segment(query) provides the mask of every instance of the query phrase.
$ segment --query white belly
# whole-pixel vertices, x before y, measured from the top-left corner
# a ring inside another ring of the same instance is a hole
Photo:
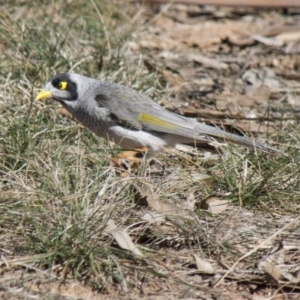
[[[138,130],[134,130],[126,129],[122,127],[117,126],[110,127],[109,139],[120,146],[125,149],[136,149],[140,148],[145,147],[149,148],[150,152],[157,152],[161,151],[164,147],[168,146],[168,144],[163,137],[164,134],[158,134],[150,132]]]

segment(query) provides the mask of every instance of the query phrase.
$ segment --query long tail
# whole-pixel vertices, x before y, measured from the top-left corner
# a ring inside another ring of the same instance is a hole
[[[217,140],[222,140],[227,141],[247,147],[251,149],[258,149],[262,151],[269,152],[273,152],[278,153],[282,155],[287,155],[285,153],[279,150],[268,145],[255,140],[244,136],[240,136],[226,132],[220,129],[201,123],[197,123],[196,130],[202,134],[206,134],[207,135],[219,139]]]

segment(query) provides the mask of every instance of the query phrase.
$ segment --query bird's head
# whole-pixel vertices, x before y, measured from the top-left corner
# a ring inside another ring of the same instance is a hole
[[[75,101],[79,99],[79,87],[78,83],[80,82],[80,78],[76,78],[82,75],[67,73],[63,73],[57,75],[47,82],[44,88],[38,95],[35,100],[44,100],[48,98],[52,98],[57,101],[63,104],[69,101]]]

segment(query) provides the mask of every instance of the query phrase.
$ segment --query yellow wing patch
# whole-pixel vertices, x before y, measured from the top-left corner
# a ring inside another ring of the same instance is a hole
[[[171,129],[175,129],[179,127],[171,122],[165,121],[159,118],[148,114],[143,113],[139,115],[138,120],[144,123],[152,125],[159,127]]]

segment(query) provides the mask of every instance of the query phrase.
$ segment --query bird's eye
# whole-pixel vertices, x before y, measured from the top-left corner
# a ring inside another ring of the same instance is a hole
[[[67,87],[67,82],[59,82],[59,85],[58,83],[57,88],[61,90],[65,90]]]

